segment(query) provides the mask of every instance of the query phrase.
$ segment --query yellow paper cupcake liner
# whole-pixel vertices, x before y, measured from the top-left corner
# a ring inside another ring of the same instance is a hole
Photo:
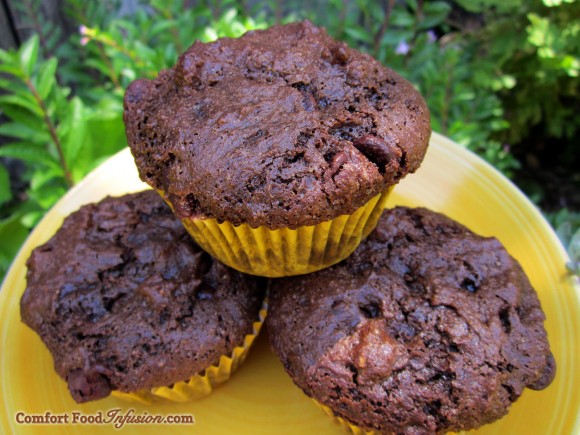
[[[202,372],[194,375],[187,381],[178,382],[170,386],[156,387],[127,393],[116,390],[111,393],[115,397],[147,404],[158,402],[187,402],[201,399],[209,395],[218,386],[229,380],[231,376],[245,360],[250,348],[260,331],[267,314],[267,301],[264,301],[263,305],[259,312],[259,320],[253,323],[252,333],[246,335],[241,345],[235,347],[229,355],[222,355],[218,363],[209,367]]]
[[[310,273],[330,266],[348,257],[360,243],[375,227],[384,208],[391,188],[374,197],[350,215],[342,215],[332,220],[311,226],[305,226],[294,229],[285,228],[273,230],[264,227],[252,228],[247,223],[236,226],[228,222],[219,223],[216,219],[182,219],[184,226],[200,246],[215,258],[233,268],[243,272],[259,276],[278,277]]]
[[[377,432],[370,430],[366,430],[355,425],[340,417],[336,416],[332,410],[328,407],[322,404],[314,399],[311,400],[330,417],[331,417],[335,424],[340,427],[345,431],[354,435],[377,435]]]

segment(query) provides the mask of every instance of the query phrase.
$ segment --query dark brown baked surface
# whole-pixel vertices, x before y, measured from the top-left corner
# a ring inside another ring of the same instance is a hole
[[[423,99],[410,83],[369,56],[346,46],[309,22],[301,22],[248,33],[237,39],[224,38],[211,43],[196,42],[181,56],[173,68],[163,71],[153,80],[140,79],[133,82],[125,93],[124,116],[128,141],[142,179],[155,188],[164,191],[180,217],[210,217],[238,224],[246,223],[253,227],[266,226],[272,229],[316,224],[350,213],[418,167],[423,160],[431,133],[429,111]]]
[[[295,383],[309,395],[332,409],[336,414],[359,426],[385,433],[421,434],[472,429],[501,418],[525,388],[542,389],[551,383],[556,371],[543,323],[545,318],[536,294],[520,266],[495,238],[483,238],[444,216],[427,210],[400,207],[384,213],[377,227],[348,259],[330,268],[313,274],[274,280],[270,291],[268,327],[271,345]]]
[[[85,206],[65,219],[64,223],[53,238],[33,251],[28,261],[27,287],[21,301],[21,320],[38,333],[52,354],[56,372],[67,381],[72,396],[78,403],[107,397],[112,389],[126,392],[170,384],[187,379],[218,361],[221,355],[230,353],[234,347],[241,344],[245,335],[252,332],[252,322],[257,320],[263,294],[259,280],[233,270],[214,260],[193,242],[179,221],[159,196],[152,190],[115,198],[106,198],[102,202]]]

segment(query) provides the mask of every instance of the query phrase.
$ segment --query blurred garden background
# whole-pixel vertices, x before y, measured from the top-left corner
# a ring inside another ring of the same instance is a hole
[[[475,152],[513,180],[542,211],[558,233],[571,258],[570,271],[579,275],[580,261],[580,2],[572,0],[327,0],[323,1],[181,0],[100,0],[1,0],[0,5],[0,227],[0,281],[30,230],[65,192],[108,157],[127,145],[121,116],[124,89],[136,77],[154,77],[159,70],[172,66],[180,53],[196,40],[210,41],[222,36],[235,37],[249,30],[306,18],[327,29],[332,36],[374,56],[414,83],[426,99],[432,113],[432,128]]]

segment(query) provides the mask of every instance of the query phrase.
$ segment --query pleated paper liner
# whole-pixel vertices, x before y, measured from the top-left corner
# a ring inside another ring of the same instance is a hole
[[[252,344],[258,335],[261,329],[267,314],[267,301],[264,301],[263,305],[259,313],[259,320],[253,323],[253,330],[251,334],[247,334],[244,339],[242,344],[234,348],[230,355],[222,355],[218,363],[209,367],[202,372],[198,374],[193,375],[189,380],[178,382],[170,386],[158,387],[136,391],[137,392],[126,393],[119,391],[113,391],[111,395],[121,398],[146,404],[150,404],[156,402],[185,402],[197,400],[208,396],[215,388],[229,380],[231,376],[244,361]]]
[[[253,228],[246,224],[236,226],[228,222],[219,223],[216,219],[182,219],[183,224],[198,244],[211,255],[234,269],[254,275],[269,277],[278,277],[310,273],[330,266],[348,257],[360,243],[375,227],[384,208],[391,188],[374,197],[350,215],[342,215],[332,220],[311,226],[305,226],[294,229],[285,228],[273,230],[263,227]]]
[[[344,432],[354,435],[379,435],[380,433],[373,430],[367,430],[353,424],[346,420],[341,417],[335,415],[333,411],[327,406],[322,404],[316,400],[311,398],[312,402],[314,402],[325,414],[329,416],[338,427],[342,428]],[[447,435],[457,435],[457,432],[447,432]]]
[[[354,435],[378,435],[378,433],[372,430],[366,430],[352,424],[346,420],[340,417],[336,416],[330,408],[322,404],[316,400],[312,399],[313,402],[330,417],[331,417],[336,425],[342,428],[345,432],[350,433]]]

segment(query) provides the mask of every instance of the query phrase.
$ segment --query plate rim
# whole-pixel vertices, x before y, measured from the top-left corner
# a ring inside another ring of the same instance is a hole
[[[42,233],[44,228],[48,226],[51,222],[60,220],[60,216],[55,216],[55,211],[61,208],[82,190],[89,183],[124,153],[130,153],[129,149],[125,147],[107,159],[92,171],[70,190],[51,208],[27,237],[25,241],[19,249],[10,266],[0,287],[0,331],[2,326],[7,325],[7,316],[2,316],[6,309],[11,284],[16,283],[26,268],[20,271],[15,268],[19,264],[26,264],[26,258],[22,258],[38,245],[37,233]],[[542,233],[547,236],[550,244],[559,257],[553,260],[566,264],[570,259],[567,252],[554,230],[541,212],[521,190],[521,189],[496,168],[470,150],[460,145],[443,135],[433,132],[430,146],[438,147],[448,155],[466,161],[480,165],[492,173],[496,179],[501,181],[510,194],[515,195],[520,203],[525,205],[527,212],[532,213],[541,227]],[[580,303],[580,281],[574,277],[561,285],[567,285],[574,293],[571,297]],[[578,403],[576,420],[572,425],[573,433],[580,433],[580,403]],[[1,406],[0,415],[9,409],[5,406]],[[1,352],[7,357],[10,352]],[[0,419],[0,428],[5,427]],[[143,183],[144,188],[148,187]],[[0,343],[4,342],[3,338]]]

